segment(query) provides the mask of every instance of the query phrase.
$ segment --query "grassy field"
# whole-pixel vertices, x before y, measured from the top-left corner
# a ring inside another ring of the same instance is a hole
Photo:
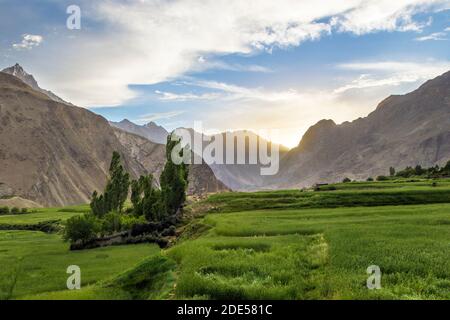
[[[269,210],[209,215],[201,223],[211,227],[204,235],[195,240],[184,242],[169,251],[169,255],[177,261],[181,269],[177,289],[177,297],[218,299],[223,298],[251,299],[450,299],[450,205],[434,205],[295,210]],[[378,265],[382,272],[382,290],[368,290],[366,286],[366,269],[371,265]]]
[[[85,205],[81,205],[83,206],[60,208],[51,208],[41,209],[43,208],[36,209],[32,212],[26,214],[12,215],[0,215],[0,225],[5,224],[12,224],[16,225],[27,224],[36,224],[41,222],[59,220],[64,221],[68,219],[73,216],[82,214],[89,211],[89,206]]]
[[[0,231],[0,298],[18,298],[22,296],[66,289],[66,282],[68,275],[66,271],[68,266],[77,265],[81,268],[83,285],[88,285],[108,278],[122,272],[135,265],[146,257],[159,253],[159,248],[155,245],[140,245],[112,247],[81,251],[68,251],[68,244],[63,242],[58,234],[46,234],[41,232],[21,231]],[[14,285],[16,277],[18,282]]]
[[[324,191],[312,192],[294,190],[219,194],[188,206],[187,213],[192,218],[175,246],[163,251],[152,245],[135,245],[71,252],[58,234],[24,231],[0,231],[0,286],[3,298],[34,299],[450,299],[450,180],[397,181],[349,183],[326,186]],[[43,209],[38,212],[25,215],[0,217],[0,224],[30,224],[53,220],[63,220],[86,211],[88,206],[59,209]],[[67,275],[65,271],[70,263],[81,266],[83,289],[78,291],[65,290]],[[379,266],[382,274],[380,290],[368,290],[366,269],[372,265]],[[8,293],[15,275],[19,275],[13,293]]]

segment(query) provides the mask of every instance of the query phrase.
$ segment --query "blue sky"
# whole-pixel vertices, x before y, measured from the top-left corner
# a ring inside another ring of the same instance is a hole
[[[41,86],[51,90],[67,100],[116,121],[126,118],[137,123],[155,121],[170,130],[183,126],[192,128],[194,121],[201,121],[205,131],[250,129],[291,147],[296,145],[307,128],[323,118],[333,119],[338,123],[352,120],[370,113],[382,99],[391,94],[402,94],[417,88],[421,83],[450,69],[450,1],[431,0],[367,1],[350,0],[344,1],[253,0],[249,1],[152,0],[144,1],[80,1],[32,0],[24,1],[0,0],[0,68],[19,62],[36,77]],[[73,3],[81,7],[81,30],[66,29],[67,7]]]

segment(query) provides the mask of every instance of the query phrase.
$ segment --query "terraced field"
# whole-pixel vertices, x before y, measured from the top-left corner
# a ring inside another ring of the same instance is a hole
[[[450,184],[448,180],[431,181],[430,180],[336,184],[326,190],[313,192],[295,190],[252,193],[230,193],[215,195],[206,200],[190,204],[185,212],[191,219],[189,224],[180,228],[183,232],[176,245],[163,251],[152,245],[135,245],[71,252],[58,234],[26,231],[0,231],[0,266],[0,286],[3,298],[38,299],[377,299],[450,299]],[[27,215],[2,217],[7,223],[26,224],[66,218],[88,209],[87,208],[49,209]],[[65,290],[66,266],[75,263],[82,267],[82,290],[72,291]],[[371,265],[379,266],[381,273],[381,290],[369,290],[365,284],[369,275],[366,270]],[[12,287],[11,279],[18,279]]]

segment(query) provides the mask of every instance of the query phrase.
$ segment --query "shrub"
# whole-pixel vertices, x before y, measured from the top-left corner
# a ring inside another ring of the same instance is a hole
[[[63,237],[64,241],[69,241],[73,243],[80,241],[83,243],[85,243],[95,238],[99,229],[99,224],[95,217],[91,214],[84,214],[86,215],[76,216],[71,218],[66,221]]]
[[[15,214],[13,215],[18,214],[20,213],[20,209],[16,207],[13,207],[11,210],[11,214]]]
[[[385,176],[381,176],[383,175],[377,177],[377,181],[385,181],[389,180],[389,178]]]
[[[375,180],[371,177],[369,177],[368,179],[367,177],[367,182],[372,182]]]
[[[22,208],[21,210],[21,214],[27,214],[28,213],[28,209],[26,208]]]
[[[101,221],[101,233],[104,234],[112,234],[116,232],[122,231],[121,216],[119,213],[115,212],[111,212],[107,214],[106,214]]]
[[[350,180],[347,176],[346,178],[344,178],[342,182],[344,183],[348,183],[351,182],[351,178]]]
[[[121,222],[122,230],[127,231],[125,230],[130,230],[134,227],[133,226],[140,224],[145,224],[146,222],[146,220],[144,216],[137,217],[130,215],[122,215],[121,218]]]
[[[6,207],[0,207],[0,215],[6,215],[10,213],[9,207],[5,206]]]

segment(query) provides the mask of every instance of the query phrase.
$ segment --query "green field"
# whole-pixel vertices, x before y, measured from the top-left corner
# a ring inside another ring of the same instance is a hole
[[[190,204],[186,211],[191,220],[175,246],[162,251],[153,245],[135,245],[71,252],[58,234],[24,231],[0,231],[0,287],[4,298],[35,299],[450,299],[450,180],[438,180],[435,186],[429,180],[348,183],[326,186],[327,191],[311,192],[295,190],[251,193],[228,193],[211,196],[208,200]],[[0,217],[0,223],[29,224],[52,220],[62,220],[89,209],[85,206],[65,209],[47,209],[25,215]],[[83,290],[66,291],[66,267],[72,264],[81,266]],[[366,288],[367,268],[375,264],[381,268],[381,290],[370,290]],[[8,290],[16,273],[18,280],[11,295]]]

